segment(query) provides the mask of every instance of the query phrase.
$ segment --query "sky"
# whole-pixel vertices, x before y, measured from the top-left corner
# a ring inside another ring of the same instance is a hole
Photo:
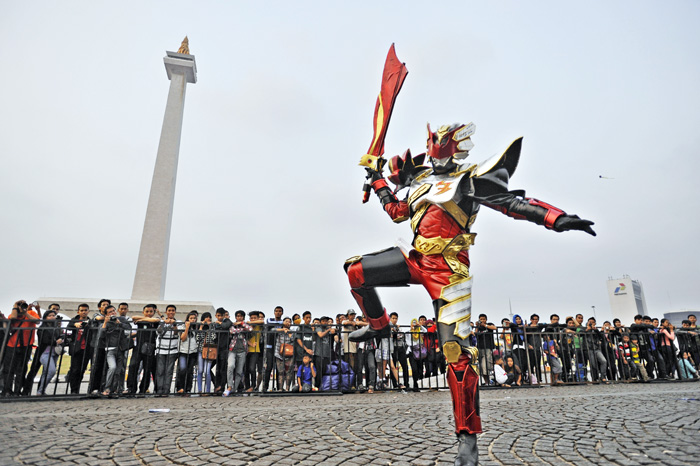
[[[700,173],[700,85],[700,3],[694,1],[544,2],[445,1],[432,8],[426,2],[307,2],[7,2],[0,18],[0,153],[0,210],[4,219],[0,231],[0,310],[8,312],[14,300],[44,297],[130,298],[169,83],[162,60],[167,50],[176,51],[186,34],[197,63],[198,81],[187,88],[165,294],[166,300],[205,301],[230,309],[270,311],[281,304],[289,314],[309,310],[318,317],[356,308],[342,267],[346,258],[394,246],[398,238],[412,240],[409,223],[393,224],[376,199],[361,204],[364,170],[356,165],[371,143],[373,113],[386,53],[392,43],[410,71],[396,103],[385,146],[387,156],[425,150],[425,124],[476,123],[470,160],[476,164],[505,149],[512,140],[524,135],[522,158],[509,186],[594,222],[597,238],[578,232],[557,233],[483,207],[472,229],[478,236],[470,252],[474,279],[473,312],[497,320],[509,314],[582,314],[611,318],[605,281],[627,275],[642,282],[649,311],[654,316],[681,309],[700,309],[697,178]],[[429,296],[421,287],[380,289],[385,308],[399,313],[402,321],[433,312]]]

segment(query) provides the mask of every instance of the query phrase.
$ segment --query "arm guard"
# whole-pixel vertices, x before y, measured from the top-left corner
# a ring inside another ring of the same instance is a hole
[[[408,204],[404,201],[398,201],[395,195],[389,187],[385,179],[381,178],[372,182],[372,187],[377,195],[384,209],[389,215],[395,223],[399,223],[408,219]]]
[[[559,217],[566,214],[562,210],[549,204],[533,198],[525,198],[525,191],[507,191],[509,176],[506,168],[499,168],[473,179],[474,191],[473,197],[482,204],[516,219],[527,220],[544,226],[549,229],[555,229],[554,224]]]

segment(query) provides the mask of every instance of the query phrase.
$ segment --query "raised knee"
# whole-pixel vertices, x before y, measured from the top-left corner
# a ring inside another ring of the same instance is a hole
[[[352,288],[359,288],[363,286],[365,281],[364,277],[364,273],[361,262],[355,262],[350,265],[347,270],[348,279]]]

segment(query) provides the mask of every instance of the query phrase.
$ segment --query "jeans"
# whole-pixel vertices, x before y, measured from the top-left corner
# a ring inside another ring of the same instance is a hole
[[[203,359],[201,352],[198,355],[198,361],[197,368],[198,366],[197,377],[197,386],[198,392],[202,393],[202,383],[204,378],[205,393],[210,393],[211,377],[211,373],[210,371],[214,360],[209,360]]]
[[[182,390],[187,393],[191,393],[193,382],[193,377],[194,367],[197,365],[198,355],[195,351],[195,353],[180,353],[178,359],[178,370],[176,380],[176,391]]]
[[[228,353],[227,372],[227,380],[230,390],[234,392],[237,391],[243,379],[243,375],[245,366],[247,352],[237,352],[231,351]],[[235,379],[234,376],[234,370],[235,372]]]
[[[156,356],[157,360],[156,381],[157,394],[169,394],[172,381],[175,363],[178,357],[177,352],[172,354],[159,354]]]
[[[588,353],[592,379],[595,380],[602,380],[606,378],[607,370],[607,361],[600,349],[596,350],[589,350]]]
[[[40,362],[43,368],[38,387],[37,392],[38,395],[43,395],[48,384],[55,374],[56,370],[56,366],[57,356],[53,350],[53,347],[48,347],[42,354],[40,358]]]
[[[106,351],[107,373],[105,383],[105,391],[114,392],[117,388],[115,383],[116,377],[115,377],[121,365],[123,356],[123,352],[117,348],[111,348]]]

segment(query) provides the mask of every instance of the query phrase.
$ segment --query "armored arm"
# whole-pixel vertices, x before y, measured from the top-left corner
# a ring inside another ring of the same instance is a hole
[[[507,191],[509,175],[507,168],[503,167],[473,178],[473,187],[474,191],[472,195],[479,203],[517,219],[527,220],[558,232],[570,230],[580,230],[595,236],[596,234],[591,227],[594,223],[588,220],[582,219],[575,215],[569,215],[559,208],[534,198],[525,197],[525,192],[520,190],[516,191]]]
[[[409,211],[408,204],[404,201],[399,201],[394,193],[388,185],[387,181],[383,178],[379,172],[371,169],[366,169],[370,175],[371,184],[372,188],[378,197],[384,209],[396,224],[402,222],[409,218]]]

